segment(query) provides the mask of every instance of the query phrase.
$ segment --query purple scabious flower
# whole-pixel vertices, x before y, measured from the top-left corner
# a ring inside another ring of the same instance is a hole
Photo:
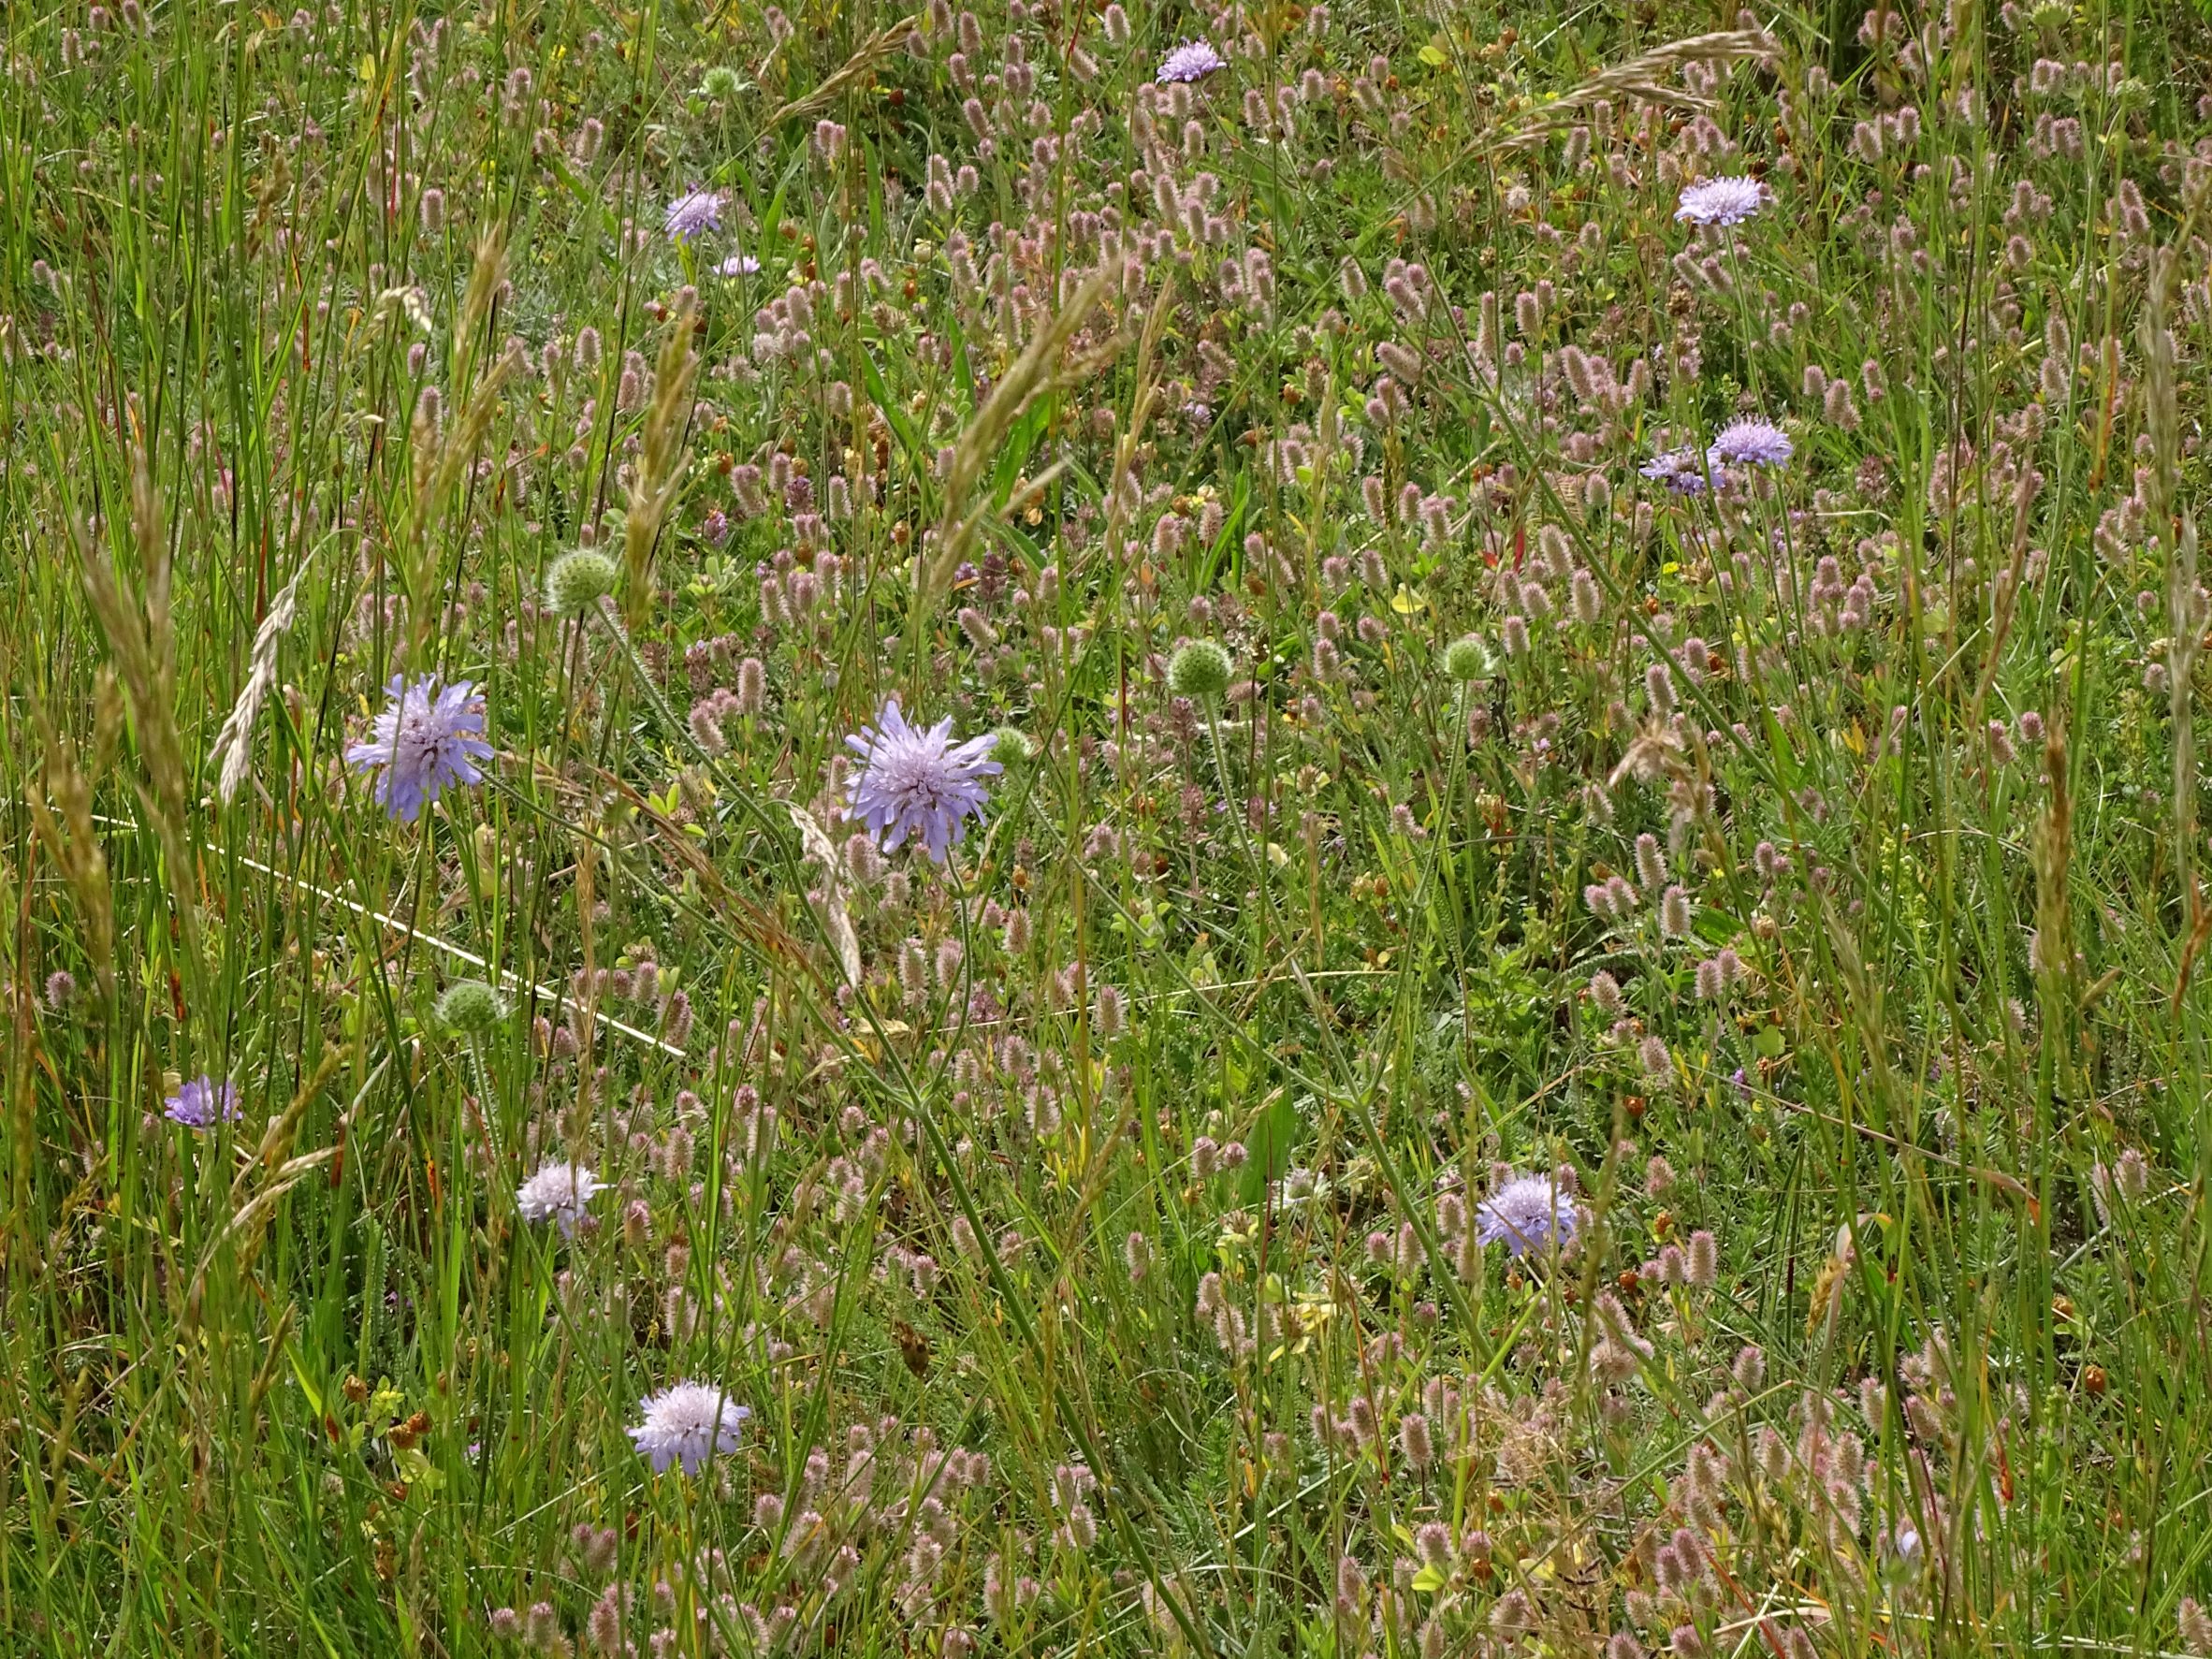
[[[1554,1176],[1539,1174],[1515,1177],[1505,1182],[1477,1206],[1475,1216],[1476,1233],[1484,1244],[1504,1242],[1510,1255],[1520,1256],[1571,1242],[1579,1222],[1573,1205]]]
[[[1695,449],[1682,448],[1669,451],[1655,457],[1639,469],[1641,475],[1679,494],[1693,495],[1703,493],[1709,487],[1705,468]],[[1724,476],[1716,467],[1710,482],[1716,485],[1725,484]]]
[[[849,787],[852,813],[885,848],[895,848],[910,835],[919,840],[935,862],[943,863],[950,848],[963,837],[967,817],[982,820],[986,798],[985,779],[1004,769],[989,757],[996,740],[991,733],[955,745],[951,741],[952,722],[949,718],[925,730],[909,724],[895,696],[883,706],[875,729],[865,727],[846,742],[866,763]]]
[[[489,758],[495,750],[482,736],[487,727],[484,699],[470,681],[458,681],[441,689],[435,677],[425,677],[411,683],[395,675],[387,686],[390,702],[376,720],[369,737],[346,749],[346,760],[357,770],[381,770],[371,792],[392,819],[412,822],[451,784],[474,784],[482,779],[475,763]]]
[[[240,1116],[235,1085],[227,1080],[219,1082],[211,1076],[204,1075],[182,1084],[176,1094],[167,1098],[164,1114],[172,1121],[197,1130],[205,1130],[221,1122],[237,1120]]]
[[[1746,177],[1724,177],[1696,182],[1683,188],[1675,217],[1678,221],[1710,226],[1732,226],[1750,219],[1763,208],[1768,197],[1760,181]]]
[[[733,1403],[724,1390],[688,1380],[646,1397],[641,1404],[644,1422],[627,1431],[641,1456],[646,1457],[656,1473],[665,1472],[672,1464],[680,1464],[686,1475],[696,1475],[715,1454],[735,1451],[741,1443],[743,1422],[752,1415],[749,1407]]]
[[[1157,83],[1194,83],[1227,66],[1226,61],[1206,39],[1194,41],[1185,41],[1170,51],[1159,65],[1157,74]]]
[[[587,1216],[587,1204],[604,1186],[589,1167],[558,1160],[547,1162],[521,1184],[517,1192],[517,1206],[525,1220],[536,1224],[551,1219],[559,1225],[564,1237],[573,1239],[579,1226]]]
[[[711,191],[691,191],[679,196],[670,202],[665,211],[665,228],[670,240],[676,242],[688,242],[702,233],[720,228],[721,202],[719,194]]]
[[[756,257],[741,253],[729,255],[715,267],[717,274],[728,278],[759,273],[762,268]]]
[[[1786,432],[1769,421],[1754,417],[1734,420],[1718,434],[1708,451],[1709,463],[1717,470],[1723,463],[1742,465],[1779,466],[1787,463],[1794,452],[1794,444]]]

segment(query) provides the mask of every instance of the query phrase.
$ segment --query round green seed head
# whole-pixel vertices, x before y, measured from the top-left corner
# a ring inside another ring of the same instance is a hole
[[[1168,669],[1168,685],[1171,693],[1203,703],[1218,702],[1227,691],[1232,672],[1232,661],[1225,648],[1214,641],[1201,639],[1186,643],[1172,655]]]
[[[555,562],[547,575],[546,589],[547,609],[560,617],[579,616],[615,590],[619,574],[612,559],[595,551],[584,549],[568,553]]]
[[[488,1035],[505,1018],[506,1011],[502,998],[488,983],[475,980],[458,981],[441,995],[434,1009],[440,1024],[453,1031],[473,1037]]]
[[[1016,765],[1030,759],[1034,752],[1034,747],[1025,734],[1013,726],[1006,725],[996,729],[993,734],[992,758],[1007,765]]]
[[[1486,677],[1491,671],[1491,659],[1488,648],[1478,636],[1469,634],[1454,640],[1445,648],[1444,666],[1448,677],[1457,681],[1465,682]]]

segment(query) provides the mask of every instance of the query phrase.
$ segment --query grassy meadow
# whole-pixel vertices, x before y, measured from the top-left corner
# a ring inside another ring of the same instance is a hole
[[[0,1652],[64,1656],[1115,1655],[1857,1659],[2038,1652],[2212,1655],[2212,819],[2194,726],[2212,621],[2196,518],[2212,329],[2212,28],[2188,7],[1972,0],[1814,8],[1008,0],[247,5],[13,3],[0,29]]]

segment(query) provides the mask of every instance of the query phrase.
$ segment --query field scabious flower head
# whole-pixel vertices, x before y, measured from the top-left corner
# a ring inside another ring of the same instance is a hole
[[[1208,40],[1201,39],[1194,41],[1186,41],[1168,51],[1156,73],[1158,84],[1193,83],[1227,66],[1226,62]]]
[[[1746,221],[1758,212],[1768,200],[1765,188],[1758,180],[1743,177],[1724,177],[1696,182],[1682,189],[1675,219],[1702,226],[1731,226]]]
[[[1476,1231],[1484,1244],[1504,1242],[1510,1255],[1519,1256],[1572,1241],[1578,1225],[1573,1205],[1553,1176],[1539,1174],[1515,1177],[1504,1182],[1476,1208]]]
[[[1794,442],[1781,428],[1766,420],[1751,416],[1732,422],[1717,435],[1709,451],[1709,461],[1716,470],[1724,463],[1742,465],[1779,466],[1787,463],[1794,452]]]
[[[688,242],[703,233],[720,227],[721,204],[719,195],[710,191],[691,191],[679,196],[670,202],[665,211],[665,227],[671,241]]]
[[[587,1214],[586,1205],[604,1186],[589,1167],[560,1161],[547,1162],[521,1184],[517,1192],[517,1206],[526,1220],[536,1224],[550,1219],[558,1222],[564,1237],[572,1238]]]
[[[724,1390],[688,1380],[646,1397],[641,1405],[644,1422],[627,1431],[640,1454],[648,1460],[656,1473],[665,1472],[672,1464],[680,1464],[686,1475],[696,1475],[714,1455],[737,1450],[744,1422],[751,1414],[749,1408],[732,1402]]]
[[[470,681],[458,681],[441,690],[434,676],[409,682],[396,675],[387,687],[390,701],[376,721],[369,737],[346,749],[347,762],[357,770],[382,772],[371,791],[392,819],[412,822],[451,784],[476,784],[482,778],[474,763],[491,757],[494,749],[481,736],[486,728],[485,706]]]
[[[235,1084],[204,1075],[183,1084],[165,1103],[165,1114],[173,1121],[194,1129],[207,1129],[223,1121],[235,1121],[240,1117]]]
[[[895,696],[883,705],[876,725],[846,739],[865,764],[849,787],[852,812],[885,847],[895,848],[911,835],[940,865],[964,834],[966,818],[983,819],[987,777],[1002,772],[1000,764],[989,758],[997,738],[993,733],[954,745],[949,718],[925,730],[908,723]]]
[[[758,273],[762,269],[758,258],[738,252],[726,257],[716,267],[717,273],[722,277],[729,278]]]
[[[1703,493],[1709,487],[1705,470],[1695,450],[1676,449],[1658,455],[1639,469],[1641,475],[1679,494],[1693,495]],[[1724,476],[1716,470],[1711,480],[1713,484],[1725,484]]]

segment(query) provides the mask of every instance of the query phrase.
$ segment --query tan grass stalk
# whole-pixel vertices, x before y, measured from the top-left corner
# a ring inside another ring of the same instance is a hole
[[[651,558],[662,527],[687,471],[680,446],[690,415],[691,391],[701,360],[694,345],[697,313],[696,296],[688,292],[676,311],[657,360],[655,396],[645,420],[639,462],[632,483],[624,528],[624,620],[634,631],[645,624],[651,596]]]

